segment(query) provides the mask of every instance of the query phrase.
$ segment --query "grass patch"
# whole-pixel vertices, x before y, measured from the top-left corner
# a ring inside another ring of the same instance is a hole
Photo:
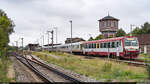
[[[144,61],[149,61],[150,63],[150,54],[145,54],[143,53],[139,55],[138,59]]]
[[[118,63],[113,61],[109,61],[101,59],[96,58],[94,59],[86,59],[82,56],[72,55],[72,57],[70,57],[70,54],[66,53],[61,53],[57,54],[57,56],[60,56],[60,59],[57,59],[50,56],[46,56],[42,54],[40,53],[42,52],[35,52],[31,53],[33,54],[48,62],[55,64],[66,69],[68,69],[80,74],[90,77],[95,78],[98,80],[102,79],[106,79],[106,81],[112,81],[113,79],[117,79],[119,81],[124,81],[132,79],[136,79],[136,81],[138,81],[142,79],[144,80],[144,79],[148,78],[148,73],[145,68],[141,67],[129,66],[127,64],[123,63]],[[51,54],[56,55],[54,52],[49,54]],[[43,52],[48,54],[50,53],[47,52]]]
[[[7,77],[8,68],[11,63],[9,59],[7,58],[1,58],[0,63],[0,82],[10,82],[12,80]]]

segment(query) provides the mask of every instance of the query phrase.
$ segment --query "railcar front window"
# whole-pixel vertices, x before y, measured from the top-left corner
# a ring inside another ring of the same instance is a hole
[[[135,38],[131,39],[125,39],[125,46],[138,46],[137,41],[137,39]]]

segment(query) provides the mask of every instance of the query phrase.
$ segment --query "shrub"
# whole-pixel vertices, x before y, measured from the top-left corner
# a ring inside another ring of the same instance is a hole
[[[149,79],[150,77],[150,64],[148,62],[146,65],[146,69],[148,73]]]
[[[110,62],[105,62],[105,63],[102,67],[102,71],[107,72],[107,71],[111,71],[112,65]]]

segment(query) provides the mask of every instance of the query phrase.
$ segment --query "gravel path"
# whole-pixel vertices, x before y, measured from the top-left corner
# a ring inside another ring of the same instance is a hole
[[[23,64],[18,60],[17,59],[17,58],[12,56],[12,57],[9,58],[12,60],[16,74],[16,81],[19,82],[43,82],[36,74],[29,69]]]

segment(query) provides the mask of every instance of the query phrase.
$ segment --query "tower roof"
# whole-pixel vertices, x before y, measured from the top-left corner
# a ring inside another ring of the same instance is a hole
[[[98,21],[105,20],[117,20],[118,22],[119,19],[113,17],[108,15],[109,16],[106,16],[103,18]]]

